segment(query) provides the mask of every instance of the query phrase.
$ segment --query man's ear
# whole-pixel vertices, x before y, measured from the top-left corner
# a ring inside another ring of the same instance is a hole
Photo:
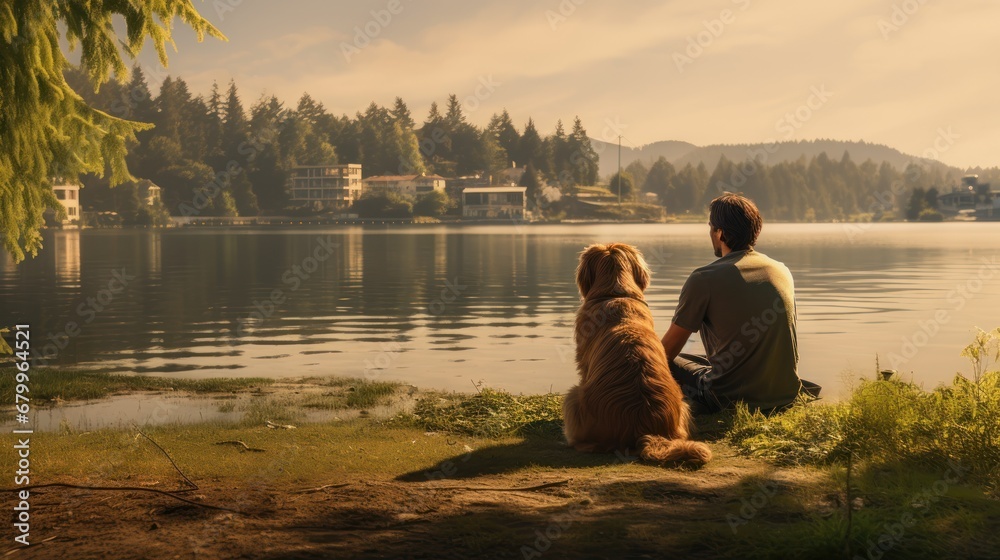
[[[608,251],[605,245],[596,244],[588,247],[581,253],[579,263],[576,274],[577,284],[581,296],[585,298],[590,291],[596,279],[597,267],[599,260]]]

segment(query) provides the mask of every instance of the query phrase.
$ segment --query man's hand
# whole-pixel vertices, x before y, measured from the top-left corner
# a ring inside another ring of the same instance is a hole
[[[671,363],[679,354],[693,332],[683,328],[671,322],[670,327],[662,339],[662,342],[668,362]]]

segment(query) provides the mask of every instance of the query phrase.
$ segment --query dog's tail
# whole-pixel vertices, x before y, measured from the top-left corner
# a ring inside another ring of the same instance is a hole
[[[663,463],[685,463],[700,466],[706,464],[713,456],[708,446],[703,443],[687,440],[669,439],[656,435],[644,435],[638,439],[638,450],[640,458],[644,460]]]

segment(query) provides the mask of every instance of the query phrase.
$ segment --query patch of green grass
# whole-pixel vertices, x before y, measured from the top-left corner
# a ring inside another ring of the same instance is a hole
[[[276,423],[282,423],[295,421],[301,418],[301,414],[294,401],[286,397],[251,398],[242,408],[243,416],[240,422],[241,426],[264,426],[269,421]]]
[[[784,412],[769,417],[743,407],[737,408],[728,437],[743,452],[783,463],[799,464],[818,463],[844,463],[849,455],[860,461],[878,465],[902,462],[923,467],[934,467],[950,460],[957,463],[977,481],[997,491],[1000,487],[1000,372],[985,371],[991,357],[1000,359],[1000,329],[990,332],[980,332],[975,342],[962,352],[973,361],[973,379],[959,375],[949,384],[928,392],[914,384],[893,379],[862,382],[845,401],[829,404],[798,403]]]
[[[296,405],[305,408],[323,410],[364,409],[389,404],[392,399],[404,385],[393,382],[374,382],[350,378],[309,378],[302,381],[333,388],[333,391],[320,394],[312,393],[303,395],[295,401]]]
[[[413,470],[433,468],[456,453],[455,442],[440,436],[425,436],[423,430],[379,425],[369,420],[335,423],[298,424],[296,430],[270,429],[263,426],[220,422],[146,427],[142,430],[165,448],[185,473],[197,482],[212,485],[210,481],[225,480],[240,484],[262,483],[280,485],[307,481],[321,483],[356,481],[359,477],[392,476]],[[92,484],[146,480],[159,480],[167,487],[179,479],[168,459],[147,440],[129,429],[109,428],[90,432],[45,432],[32,435],[32,446],[44,451],[32,457],[32,475],[42,481],[70,479]],[[0,453],[0,468],[13,472],[16,468],[17,454]],[[215,444],[222,441],[242,441],[250,447],[266,450],[260,453],[243,451],[237,446]],[[493,440],[487,443],[471,438],[461,440],[476,448],[506,443]],[[0,443],[8,448],[16,442],[13,434],[0,434]]]
[[[398,421],[411,422],[429,431],[443,431],[483,437],[500,437],[535,434],[558,436],[562,426],[562,395],[553,394],[539,395],[513,395],[508,392],[486,388],[475,395],[447,398],[432,395],[418,400],[412,413],[399,417]]]
[[[187,391],[195,393],[207,393],[243,391],[273,383],[271,379],[253,378],[182,379],[115,374],[111,373],[43,368],[30,370],[28,384],[33,402],[44,403],[59,399],[67,401],[97,399],[125,392],[170,390]],[[17,370],[13,368],[0,368],[0,405],[13,404]]]
[[[351,390],[348,391],[346,404],[350,408],[366,408],[388,403],[386,402],[391,398],[401,386],[399,383],[386,382],[371,382],[365,381],[352,386]]]

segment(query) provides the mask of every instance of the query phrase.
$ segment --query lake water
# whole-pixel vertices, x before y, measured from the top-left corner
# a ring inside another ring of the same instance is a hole
[[[30,324],[35,348],[50,365],[114,368],[148,374],[192,377],[337,375],[400,380],[422,387],[471,391],[475,382],[519,392],[563,391],[575,382],[571,325],[579,302],[573,277],[579,251],[588,243],[614,241],[633,243],[645,252],[654,276],[646,295],[661,334],[669,324],[681,284],[693,269],[714,260],[706,225],[383,226],[282,229],[87,230],[47,232],[40,256],[16,266],[0,259],[0,325]],[[946,223],[942,224],[767,224],[757,249],[787,264],[795,276],[799,314],[800,372],[837,395],[849,380],[874,374],[876,353],[883,368],[895,367],[929,388],[969,368],[959,353],[976,328],[1000,327],[1000,223]],[[700,351],[700,342],[693,339],[686,351]]]

